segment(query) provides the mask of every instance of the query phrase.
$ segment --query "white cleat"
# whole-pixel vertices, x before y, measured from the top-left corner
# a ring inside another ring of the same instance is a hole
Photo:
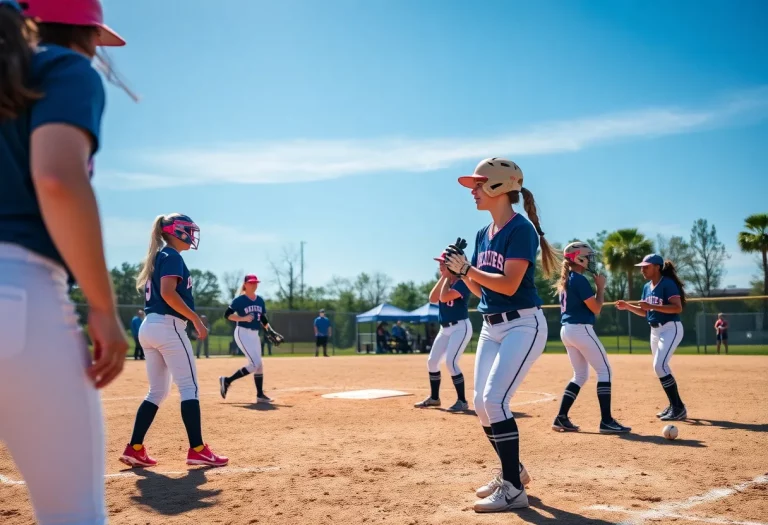
[[[501,485],[489,496],[475,502],[474,507],[475,512],[481,513],[502,512],[510,510],[528,508],[529,504],[525,488],[517,489],[509,481],[502,481]]]
[[[493,469],[495,476],[489,483],[481,487],[476,490],[476,496],[479,498],[485,498],[493,494],[502,483],[503,479],[502,476],[501,469]],[[519,473],[521,482],[524,487],[527,487],[531,482],[532,478],[522,463],[519,463]]]
[[[265,403],[271,403],[273,400],[265,395],[260,395],[262,396],[257,396],[257,404],[258,402]]]
[[[424,408],[434,406],[434,407],[438,407],[441,405],[441,401],[438,399],[436,400],[429,397],[424,400],[415,404],[414,403],[414,407],[419,408]]]

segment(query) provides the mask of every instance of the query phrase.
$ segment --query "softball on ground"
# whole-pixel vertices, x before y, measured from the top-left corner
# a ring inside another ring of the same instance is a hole
[[[666,439],[673,440],[677,438],[678,434],[678,430],[676,426],[672,425],[666,425],[663,429],[662,433],[663,435]]]

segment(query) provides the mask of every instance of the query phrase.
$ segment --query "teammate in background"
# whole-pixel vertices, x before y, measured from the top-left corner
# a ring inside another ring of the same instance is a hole
[[[599,433],[627,433],[632,429],[621,425],[611,416],[611,401],[612,373],[606,352],[594,330],[595,316],[599,314],[604,302],[605,276],[598,274],[594,251],[587,243],[575,242],[565,247],[561,277],[556,286],[559,296],[561,308],[561,338],[566,348],[574,373],[573,377],[565,389],[559,412],[552,425],[554,431],[578,431],[579,427],[573,424],[567,415],[581,389],[588,379],[590,365],[597,374],[597,395],[601,413]],[[588,279],[583,275],[585,270],[593,274],[597,290],[594,293]]]
[[[144,360],[145,358],[143,350],[140,342],[138,336],[139,331],[142,323],[145,317],[145,313],[143,309],[139,309],[136,315],[132,318],[131,323],[131,330],[134,340],[134,360]]]
[[[664,261],[661,256],[654,254],[645,256],[642,262],[637,264],[641,269],[643,277],[649,281],[644,285],[641,301],[636,306],[622,300],[615,302],[618,310],[628,310],[637,315],[646,318],[651,327],[650,345],[653,356],[654,369],[668,397],[669,406],[657,415],[661,420],[668,421],[683,420],[687,418],[687,410],[679,395],[677,383],[671,372],[669,361],[683,338],[683,327],[679,317],[686,303],[686,296],[683,284],[677,275],[672,261]]]
[[[716,333],[717,343],[717,353],[720,354],[721,342],[724,343],[725,349],[725,353],[728,354],[728,326],[729,324],[727,320],[725,320],[722,313],[718,313],[718,318],[714,325]]]
[[[442,361],[445,361],[459,399],[447,410],[455,412],[468,410],[469,406],[465,396],[465,386],[464,377],[459,366],[459,361],[472,336],[472,327],[469,321],[468,306],[469,290],[466,284],[448,271],[445,265],[445,252],[435,259],[439,264],[441,276],[431,291],[429,299],[430,303],[438,303],[438,319],[441,326],[432,346],[427,362],[431,391],[431,395],[413,406],[420,408],[441,405],[439,394],[441,379],[440,366]]]
[[[236,323],[234,334],[235,341],[239,348],[249,358],[249,364],[238,370],[228,378],[223,376],[219,378],[221,397],[225,398],[232,382],[253,373],[257,392],[257,402],[271,402],[272,400],[263,393],[263,366],[261,356],[261,343],[259,335],[260,326],[264,328],[267,337],[277,344],[281,343],[283,338],[272,329],[266,316],[266,308],[264,299],[256,294],[259,281],[256,275],[246,275],[238,295],[234,299],[224,314],[225,318]]]
[[[105,503],[105,441],[100,389],[110,384],[122,371],[128,346],[123,326],[117,315],[110,276],[105,263],[100,215],[90,180],[93,159],[101,144],[101,124],[106,96],[102,80],[91,64],[98,46],[126,44],[122,39],[104,25],[99,0],[32,0],[22,3],[0,0],[0,243],[0,328],[3,334],[0,357],[0,441],[6,445],[26,484],[37,523],[44,525],[59,523],[103,524],[107,521]],[[95,353],[92,358],[67,291],[70,283],[78,283],[88,305],[87,325]]]
[[[204,354],[206,358],[209,358],[209,338],[207,337],[205,338],[198,338],[196,345],[196,357],[200,359],[201,350],[204,350]],[[203,324],[210,333],[211,325],[206,315],[202,314],[201,313],[200,318]]]
[[[191,344],[186,332],[187,320],[192,322],[199,338],[207,337],[207,329],[195,311],[192,279],[180,252],[199,248],[199,227],[187,216],[174,213],[166,216],[159,215],[153,223],[148,253],[137,279],[137,288],[145,292],[145,311],[147,315],[139,330],[139,338],[144,349],[149,383],[149,392],[137,411],[132,437],[119,460],[132,467],[150,467],[158,463],[148,455],[144,440],[160,405],[169,393],[171,376],[177,385],[181,399],[181,415],[188,436],[189,446],[186,463],[192,465],[225,466],[229,458],[216,455],[203,440],[196,365]]]
[[[477,310],[483,314],[483,326],[479,338],[475,367],[474,407],[489,440],[500,458],[502,473],[476,492],[481,499],[474,504],[475,512],[495,512],[528,507],[528,500],[524,487],[531,479],[519,460],[518,426],[509,407],[510,400],[522,382],[533,363],[543,352],[547,336],[547,324],[534,281],[537,250],[541,246],[543,271],[548,277],[556,264],[556,254],[544,238],[533,194],[523,186],[523,175],[516,163],[499,158],[481,160],[472,175],[459,178],[461,184],[471,189],[478,210],[486,210],[491,214],[492,222],[477,233],[474,252],[470,264],[463,251],[467,241],[461,239],[446,249],[446,268],[464,280],[471,292],[481,299]],[[514,211],[512,205],[520,203],[521,194],[528,219]]]
[[[322,345],[324,357],[328,357],[327,350],[328,341],[332,334],[332,328],[329,320],[325,315],[324,309],[320,309],[318,317],[314,321],[314,331],[316,339],[316,348],[315,357],[318,357],[320,348]]]

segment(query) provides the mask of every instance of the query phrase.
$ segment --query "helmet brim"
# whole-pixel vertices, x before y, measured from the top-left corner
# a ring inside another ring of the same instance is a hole
[[[98,45],[105,47],[121,47],[126,45],[126,42],[120,35],[105,24],[101,24],[97,26],[99,33]]]
[[[488,177],[475,174],[471,174],[473,175],[469,175],[463,176],[458,178],[458,182],[463,186],[469,188],[474,188],[478,182],[484,183],[488,181]]]

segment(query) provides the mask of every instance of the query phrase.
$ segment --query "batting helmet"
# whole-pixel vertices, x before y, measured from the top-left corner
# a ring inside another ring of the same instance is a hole
[[[172,214],[164,218],[161,225],[163,233],[170,235],[177,238],[186,243],[191,245],[193,249],[198,249],[200,236],[199,234],[200,230],[191,218],[185,215],[177,214]]]
[[[18,2],[22,9],[25,16],[41,23],[53,23],[80,26],[96,27],[99,32],[98,46],[125,46],[125,40],[109,27],[105,25],[102,7],[100,0],[28,0]]]
[[[514,162],[506,159],[498,158],[489,158],[481,161],[477,166],[472,175],[463,176],[458,179],[459,183],[465,187],[472,188],[479,182],[483,183],[482,188],[490,197],[495,197],[513,191],[518,191],[522,190],[523,178],[523,174],[518,165]]]
[[[595,252],[588,244],[576,241],[566,246],[564,250],[564,258],[575,264],[579,265],[593,274],[597,274],[597,264]]]

